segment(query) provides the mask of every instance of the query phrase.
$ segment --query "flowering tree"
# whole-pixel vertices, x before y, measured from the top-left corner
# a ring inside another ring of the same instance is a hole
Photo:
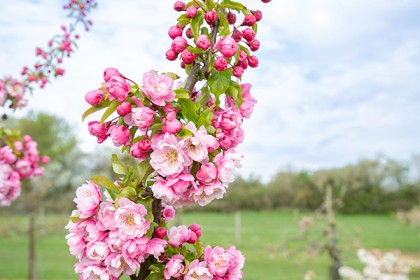
[[[66,237],[71,252],[78,260],[74,269],[84,279],[117,279],[125,275],[133,279],[241,279],[245,257],[233,246],[227,249],[217,246],[204,246],[200,240],[201,234],[200,226],[196,224],[169,227],[168,222],[175,217],[175,208],[193,204],[205,205],[216,199],[222,198],[230,183],[234,180],[234,169],[239,167],[242,156],[234,150],[243,141],[244,133],[241,126],[245,118],[249,118],[256,100],[250,95],[251,85],[240,81],[245,69],[258,66],[258,58],[252,53],[259,49],[260,43],[256,38],[257,23],[262,17],[261,10],[254,11],[235,1],[192,0],[187,2],[175,1],[174,8],[180,15],[176,24],[169,28],[168,34],[172,40],[171,47],[166,53],[166,58],[172,61],[179,60],[187,76],[184,80],[174,73],[163,73],[153,70],[144,73],[142,82],[138,83],[127,77],[114,68],[106,68],[100,88],[87,92],[85,99],[92,106],[83,114],[83,119],[96,112],[105,110],[99,118],[88,123],[89,132],[101,143],[110,138],[114,145],[138,160],[138,164],[133,166],[121,162],[116,155],[112,155],[112,166],[119,179],[115,182],[98,174],[76,190],[75,202],[78,209],[73,212],[67,227],[70,233]],[[105,188],[104,196],[101,195],[100,186]]]

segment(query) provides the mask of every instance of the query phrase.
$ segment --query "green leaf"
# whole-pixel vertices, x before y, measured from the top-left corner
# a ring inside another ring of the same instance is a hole
[[[224,8],[233,9],[239,11],[241,11],[247,8],[242,4],[241,3],[229,0],[223,0],[221,4],[220,3],[220,7]]]
[[[241,106],[242,102],[242,87],[237,82],[231,81],[231,83],[228,89],[227,94],[227,95],[231,96],[234,100],[237,108],[238,108]]]
[[[111,101],[106,100],[99,103],[94,106],[91,107],[84,112],[82,116],[82,121],[84,121],[87,116],[91,115],[91,114],[101,110],[109,106],[110,102]]]
[[[210,98],[209,90],[208,87],[203,87],[200,94],[197,98],[195,102],[201,106],[201,107],[205,108],[207,103]]]
[[[178,19],[178,25],[182,27],[183,26],[185,26],[190,23],[191,19],[186,16],[186,14],[182,14]]]
[[[165,72],[161,73],[173,79],[174,80],[176,80],[180,78],[178,75],[172,72]]]
[[[163,279],[161,273],[152,273],[148,275],[145,279],[146,280],[159,280]]]
[[[232,73],[232,69],[230,68],[226,70],[221,72],[216,71],[211,74],[208,80],[208,84],[210,88],[211,93],[215,94],[216,100],[216,104],[215,104],[217,107],[220,101],[219,98],[221,94],[225,93],[226,91],[229,87],[231,79]]]
[[[101,118],[100,123],[103,124],[109,116],[113,114],[116,110],[119,104],[120,103],[116,100],[113,100],[109,105],[108,109],[106,110]]]
[[[196,257],[197,259],[200,258],[204,251],[204,247],[202,242],[198,240],[197,240],[195,244],[194,242],[194,247],[196,251]]]
[[[112,165],[113,171],[117,174],[126,175],[128,171],[127,166],[120,161],[116,154],[112,154]]]
[[[195,17],[191,20],[191,29],[194,36],[194,38],[198,38],[200,31],[201,26],[203,23],[203,14],[200,10]]]
[[[190,99],[180,99],[179,98],[178,103],[181,107],[181,112],[185,119],[195,122],[199,119],[199,115],[197,113],[198,109],[195,103]]]
[[[205,3],[209,11],[212,10],[213,10],[214,6],[214,1],[212,0],[206,0]]]
[[[211,125],[211,121],[213,116],[213,113],[211,109],[207,109],[200,114],[200,118],[198,122],[197,127],[200,128],[202,126],[206,127]]]
[[[220,23],[219,24],[219,34],[221,37],[225,37],[229,35],[230,35],[231,32],[229,27],[229,23],[226,18],[222,10],[218,9],[217,11],[218,17]]]
[[[94,183],[102,186],[106,188],[110,193],[111,195],[111,192],[116,193],[120,193],[121,189],[114,185],[114,183],[109,179],[104,176],[100,175],[96,175],[92,177],[91,176],[90,181]]]
[[[153,169],[150,164],[150,162],[148,158],[146,158],[146,159],[139,163],[135,171],[136,172],[136,176],[138,176],[138,180],[141,182],[147,178],[153,170]]]
[[[188,99],[190,98],[189,93],[189,91],[183,88],[178,88],[180,89],[175,89],[174,91],[176,94],[176,98],[181,99]]]

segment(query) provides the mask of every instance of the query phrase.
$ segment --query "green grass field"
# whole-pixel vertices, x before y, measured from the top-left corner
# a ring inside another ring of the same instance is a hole
[[[328,279],[327,272],[329,261],[326,254],[310,258],[306,253],[298,253],[305,249],[306,241],[285,242],[299,233],[298,222],[303,215],[298,213],[276,212],[242,212],[241,217],[241,230],[240,243],[236,245],[246,257],[246,262],[244,270],[246,280],[300,280],[309,269],[316,273],[316,279]],[[342,250],[344,264],[356,267],[361,267],[355,256],[356,246],[389,250],[400,249],[406,257],[420,259],[420,251],[419,228],[400,224],[394,217],[388,216],[360,215],[338,216],[339,244]],[[79,279],[73,271],[74,258],[69,253],[64,237],[66,233],[63,227],[67,222],[65,216],[46,216],[45,227],[37,231],[37,271],[38,279]],[[26,218],[18,216],[0,216],[0,279],[27,279],[27,238],[25,234],[28,222]],[[207,213],[189,213],[182,216],[182,222],[187,225],[198,222],[203,228],[203,241],[207,244],[229,246],[235,243],[235,214]],[[322,240],[322,233],[323,223],[316,220],[316,226],[309,233],[311,241]],[[420,279],[420,275],[411,275],[409,279]]]

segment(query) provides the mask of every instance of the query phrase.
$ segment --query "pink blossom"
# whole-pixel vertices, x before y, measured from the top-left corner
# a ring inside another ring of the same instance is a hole
[[[97,265],[91,265],[87,267],[83,270],[80,280],[108,280],[112,279],[105,268],[101,266]]]
[[[91,217],[96,211],[101,201],[101,196],[99,187],[95,184],[89,181],[85,184],[84,184],[76,189],[76,197],[73,201],[77,204],[77,208],[79,212],[79,217],[83,219]]]
[[[115,125],[114,125],[109,128],[109,133],[112,140],[115,146],[118,147],[125,145],[128,145],[130,140],[130,132],[128,128],[122,125],[121,126]]]
[[[244,71],[245,71],[243,67],[239,66],[234,66],[233,69],[233,74],[234,76],[239,78],[240,77],[243,75]]]
[[[17,157],[16,158],[16,154],[14,154],[12,150],[9,146],[5,146],[0,148],[0,163],[3,162],[7,164],[10,164],[16,161]]]
[[[110,252],[109,248],[107,244],[107,243],[100,241],[94,241],[96,242],[91,242],[87,244],[86,249],[86,255],[92,263],[98,264],[98,265],[102,263],[109,254]]]
[[[109,274],[115,277],[119,278],[121,274],[128,275],[134,275],[138,268],[139,270],[140,264],[138,261],[131,259],[125,259],[122,255],[122,254],[115,253],[111,253],[106,259],[104,263],[105,264]]]
[[[151,186],[153,192],[155,197],[161,199],[167,203],[176,206],[180,206],[184,204],[190,204],[189,194],[188,190],[191,185],[195,184],[194,180],[194,176],[189,173],[183,173],[173,176],[169,176],[165,179],[159,176],[155,177],[155,184]]]
[[[231,57],[235,55],[238,50],[238,45],[234,39],[230,37],[225,37],[227,38],[222,38],[220,42],[220,52],[226,57]]]
[[[4,164],[0,159],[0,206],[8,206],[20,195],[21,191],[21,183],[19,174],[13,170],[9,164]]]
[[[227,19],[229,24],[231,24],[231,25],[236,23],[236,15],[232,12],[228,12],[228,14],[226,16]]]
[[[178,247],[189,240],[192,236],[193,235],[196,237],[195,233],[187,228],[186,226],[183,225],[179,226],[174,226],[169,229],[168,234],[168,244],[174,247]]]
[[[142,236],[142,237],[131,239],[126,240],[121,246],[124,259],[130,259],[134,261],[141,262],[139,263],[144,262],[146,256],[147,258],[147,245],[149,240],[146,236]]]
[[[171,49],[175,51],[176,53],[180,53],[185,50],[188,45],[188,41],[184,38],[181,36],[177,36],[179,37],[174,38],[171,44]]]
[[[178,53],[171,49],[167,50],[165,54],[167,59],[171,61],[173,61],[177,59],[178,55]]]
[[[119,71],[115,68],[113,68],[109,67],[111,68],[106,68],[103,74],[103,79],[104,77],[105,82],[108,82],[111,78],[115,76],[116,77],[122,77],[122,76]]]
[[[217,21],[218,17],[217,12],[213,10],[209,10],[211,11],[206,12],[204,18],[207,23],[211,26],[213,26],[216,21]]]
[[[89,133],[93,136],[97,137],[97,141],[99,144],[103,142],[107,139],[109,134],[108,131],[108,123],[104,123],[102,124],[98,121],[92,121],[88,123],[88,127]]]
[[[193,53],[187,49],[186,49],[181,52],[181,57],[183,62],[188,65],[188,64],[192,64],[195,60],[195,56],[194,53]]]
[[[253,85],[246,83],[248,84],[241,84],[242,92],[242,103],[239,109],[242,117],[247,118],[251,116],[253,109],[254,105],[258,102],[255,98],[251,96],[250,90],[252,86]],[[227,106],[231,107],[235,106],[235,101],[231,98],[227,98],[226,101]]]
[[[245,262],[245,258],[240,251],[235,248],[235,246],[231,246],[230,248],[226,250],[226,253],[230,255],[230,268],[229,275],[234,275],[238,277],[238,279],[242,279],[243,273],[241,270],[243,267]]]
[[[126,198],[120,198],[118,202],[119,208],[115,212],[115,220],[118,231],[121,238],[134,238],[143,236],[146,233],[150,226],[150,223],[145,218],[147,211],[143,205],[135,203]]]
[[[203,35],[198,36],[197,41],[196,43],[197,47],[205,51],[208,50],[211,45],[210,41],[207,35],[203,34]]]
[[[142,89],[145,94],[151,98],[153,103],[160,106],[164,106],[166,102],[171,102],[175,100],[175,93],[172,89],[173,83],[173,79],[166,75],[162,74],[158,76],[156,75],[155,71],[151,70],[151,71],[145,73],[143,77],[143,85]]]
[[[69,246],[70,254],[74,256],[79,259],[81,259],[85,254],[86,246],[86,242],[84,236],[80,234],[74,233],[70,233],[64,238],[66,238],[68,246]]]
[[[156,228],[155,228],[154,232],[154,236],[156,236],[158,238],[162,239],[166,236],[167,232],[165,228],[163,227],[158,227]]]
[[[113,230],[117,228],[116,225],[114,218],[115,212],[115,207],[113,203],[108,201],[105,201],[100,203],[99,211],[98,214],[97,219],[98,217],[97,227],[103,231],[108,230]]]
[[[242,25],[247,26],[251,26],[255,24],[256,20],[255,16],[251,13],[251,14],[246,15],[242,23]]]
[[[242,31],[242,35],[245,40],[250,41],[254,40],[255,36],[255,32],[254,30],[250,28],[247,28]]]
[[[257,22],[261,20],[262,18],[262,12],[259,10],[254,10],[256,11],[251,11],[252,13],[255,17]],[[263,2],[265,2],[264,0]]]
[[[150,164],[160,175],[165,176],[176,175],[181,173],[184,168],[184,166],[188,166],[191,162],[190,160],[179,147],[177,138],[173,135],[169,134],[165,134],[162,140],[157,143],[156,147],[153,147],[153,141],[152,144],[153,152],[151,153],[151,157]]]
[[[194,18],[196,16],[197,12],[197,10],[198,10],[196,6],[191,6],[187,8],[186,13],[187,17],[190,18]]]
[[[207,163],[202,165],[201,165],[196,175],[197,179],[200,183],[201,184],[209,184],[214,181],[217,177],[217,169],[213,163]]]
[[[175,210],[172,206],[168,205],[167,205],[163,203],[161,212],[161,216],[164,221],[167,222],[171,221],[175,216]]]
[[[193,224],[189,226],[189,229],[195,233],[197,237],[198,238],[202,236],[201,228],[200,225],[196,224]]]
[[[180,11],[184,11],[186,9],[185,4],[184,2],[180,1],[176,1],[174,4],[174,10],[180,12]]]
[[[184,137],[179,143],[179,145],[184,152],[188,155],[188,157],[195,161],[200,162],[202,162],[207,159],[208,154],[208,150],[205,144],[199,138],[195,137]]]
[[[217,139],[213,136],[208,134],[206,128],[202,125],[198,130],[196,127],[194,123],[190,122],[186,124],[185,128],[193,133],[194,137],[195,138],[199,140],[209,151],[213,151],[217,149],[219,146]]]
[[[175,117],[169,117],[162,119],[163,124],[164,124],[162,128],[162,132],[165,133],[171,134],[175,134],[179,133],[182,129],[182,123]]]
[[[104,91],[98,90],[92,90],[85,94],[85,98],[86,102],[92,106],[96,105],[97,104],[103,100],[105,96],[103,92]]]
[[[160,256],[164,251],[167,244],[168,243],[164,240],[159,238],[151,238],[147,244],[147,253],[154,256],[157,260]]]
[[[137,126],[143,134],[144,134],[153,122],[154,120],[155,111],[141,104],[139,105],[142,105],[136,108],[133,108],[131,113],[127,114],[124,118],[125,123],[131,126]]]
[[[251,42],[247,42],[248,45],[252,51],[257,51],[260,47],[260,42],[256,39],[252,40]]]
[[[171,39],[174,39],[179,36],[182,36],[183,31],[183,27],[176,25],[175,26],[171,26],[168,31],[168,34]]]
[[[106,85],[107,90],[110,94],[110,100],[115,98],[118,102],[122,102],[125,101],[127,97],[130,90],[130,83],[126,80],[123,78],[119,76],[112,76],[109,80]]]
[[[131,148],[130,147],[130,152],[131,156],[140,160],[143,160],[148,156],[151,149],[151,142],[149,139],[145,138],[133,144]]]
[[[184,266],[183,262],[184,258],[182,255],[178,254],[174,255],[173,255],[171,259],[166,263],[164,273],[164,278],[165,280],[169,280],[173,278],[179,279],[181,276],[184,270]]]
[[[28,178],[33,174],[34,170],[32,166],[32,163],[26,158],[20,158],[15,164],[15,168],[16,170],[19,174],[22,179],[24,179]]]
[[[212,275],[207,267],[205,262],[199,262],[199,260],[195,260],[190,263],[188,272],[185,277],[184,280],[211,280],[213,279],[213,275]]]
[[[234,181],[234,172],[235,168],[237,168],[241,167],[240,162],[240,161],[243,157],[243,155],[236,152],[236,151],[232,149],[224,152],[219,153],[214,159],[215,164],[216,163],[218,170],[219,180],[224,183],[230,183]]]
[[[215,199],[221,199],[226,191],[227,185],[222,183],[218,180],[214,180],[214,181],[208,184],[203,184],[195,185],[193,189],[191,191],[191,195],[196,203],[197,203],[201,206],[204,206],[208,204]]]
[[[211,246],[207,246],[204,251],[204,259],[207,263],[209,271],[214,275],[220,277],[224,277],[227,273],[230,268],[230,257],[231,255],[226,253],[224,249],[222,247],[216,246],[212,249]]]
[[[130,113],[132,109],[131,103],[127,102],[122,102],[117,108],[117,113],[121,116],[123,117]]]
[[[249,56],[247,59],[250,67],[254,68],[258,67],[259,63],[258,58],[255,56]]]
[[[216,111],[213,116],[212,124],[216,129],[216,136],[219,140],[220,146],[225,150],[236,147],[240,143],[243,141],[243,131],[241,127],[242,121],[242,117],[239,111],[231,107],[230,107],[223,111]]]
[[[227,69],[228,67],[227,62],[225,57],[221,56],[220,56],[218,57],[217,57],[214,63],[214,66],[217,71],[223,71]]]

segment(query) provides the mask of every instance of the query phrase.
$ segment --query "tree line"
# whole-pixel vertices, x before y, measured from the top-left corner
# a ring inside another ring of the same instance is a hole
[[[228,191],[223,200],[218,200],[204,207],[189,207],[185,211],[225,211],[252,210],[297,209],[305,211],[322,210],[326,186],[332,186],[335,209],[341,213],[387,213],[394,212],[400,209],[409,209],[420,203],[420,156],[413,156],[408,160],[404,161],[392,159],[382,155],[372,159],[364,159],[357,162],[340,167],[315,170],[302,170],[290,168],[280,171],[267,182],[264,182],[257,177],[246,178],[238,176],[230,186]],[[90,153],[83,152],[74,127],[62,118],[41,112],[30,112],[24,118],[4,120],[5,125],[12,127],[18,127],[25,133],[31,134],[39,144],[39,149],[42,154],[48,154],[51,158],[51,162],[45,168],[45,176],[35,181],[40,186],[37,190],[38,205],[42,210],[55,213],[59,212],[68,213],[74,208],[72,200],[75,188],[83,183],[92,174],[99,174],[112,177],[112,171],[108,157],[110,153],[104,146]],[[11,209],[1,211],[11,211],[26,212],[27,196],[21,196]],[[123,160],[132,160],[127,157]]]

